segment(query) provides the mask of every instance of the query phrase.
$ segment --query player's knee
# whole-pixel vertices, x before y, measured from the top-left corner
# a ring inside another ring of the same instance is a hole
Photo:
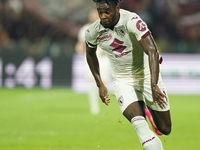
[[[134,116],[135,116],[133,112],[129,111],[124,111],[123,114],[130,122],[131,120]]]
[[[136,116],[144,116],[143,110],[141,109],[140,104],[139,102],[135,102],[131,104],[124,110],[123,114],[130,122],[132,118]]]
[[[165,135],[169,135],[171,133],[172,129],[172,128],[171,124],[166,124],[168,125],[164,125],[160,128],[159,129],[160,132]]]
[[[172,126],[170,125],[166,127],[166,130],[165,135],[169,135],[172,131]]]

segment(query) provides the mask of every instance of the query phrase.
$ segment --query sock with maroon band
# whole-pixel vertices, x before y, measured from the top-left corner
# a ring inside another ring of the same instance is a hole
[[[131,122],[138,135],[140,141],[142,145],[145,149],[146,150],[163,150],[161,141],[160,140],[150,129],[147,122],[143,116],[137,116],[133,118],[132,117]]]

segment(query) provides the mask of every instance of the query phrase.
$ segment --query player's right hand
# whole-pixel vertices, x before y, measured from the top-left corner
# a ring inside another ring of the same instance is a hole
[[[152,87],[152,95],[154,103],[155,106],[156,102],[163,110],[164,107],[165,109],[167,105],[168,105],[166,101],[168,99],[166,95],[161,92],[160,88],[156,85]]]
[[[108,98],[109,94],[108,96],[108,91],[106,87],[104,86],[100,86],[99,89],[99,95],[103,103],[105,103],[108,107],[109,102],[110,104],[110,99]]]

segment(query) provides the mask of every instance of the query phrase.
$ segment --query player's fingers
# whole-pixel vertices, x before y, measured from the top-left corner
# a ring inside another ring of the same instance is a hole
[[[106,101],[104,102],[108,107],[108,103],[110,102]]]
[[[166,105],[164,100],[162,99],[159,100],[159,105],[162,109],[165,108],[167,107],[164,105]]]
[[[161,109],[165,108],[165,103],[162,101],[164,101],[163,98],[158,95],[158,97],[157,95],[154,99],[154,105],[157,103],[161,108]]]
[[[154,105],[157,103],[162,109],[162,105],[161,102],[160,102],[158,97],[155,97],[154,100]]]
[[[160,101],[158,101],[158,103],[161,108],[161,109],[165,108],[165,105]]]
[[[106,94],[105,94],[104,98],[103,96],[104,102],[107,106],[108,102],[107,103],[108,100],[108,96],[110,95]]]
[[[166,99],[168,98],[164,97],[162,98],[164,106],[168,105]]]
[[[108,103],[110,103],[110,101],[106,100],[105,99],[105,103],[108,107]]]
[[[164,108],[166,104],[167,105],[166,99],[167,101],[167,96],[165,95],[160,91],[159,93],[158,91],[157,100],[161,102],[164,106]]]
[[[110,99],[106,99],[106,100],[109,104],[110,100]]]
[[[166,106],[167,104],[166,100],[168,99],[166,95],[162,92],[161,91],[159,88],[159,94],[161,97],[163,101],[163,104],[164,102]]]
[[[167,100],[166,102],[167,98],[166,95],[162,94],[160,98],[161,102],[165,105],[167,105]]]
[[[100,94],[100,97],[103,103],[105,103],[106,98],[105,97],[103,94]]]
[[[102,101],[105,102],[105,100],[107,97],[107,93],[103,92],[100,92],[99,95]]]
[[[153,101],[153,105],[156,105],[156,102],[154,98]]]

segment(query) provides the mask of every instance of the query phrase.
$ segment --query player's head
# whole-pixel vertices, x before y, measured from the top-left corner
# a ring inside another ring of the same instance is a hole
[[[96,3],[97,9],[101,23],[105,28],[111,28],[115,25],[118,20],[119,16],[119,11],[120,9],[119,2],[123,0],[92,0]]]

